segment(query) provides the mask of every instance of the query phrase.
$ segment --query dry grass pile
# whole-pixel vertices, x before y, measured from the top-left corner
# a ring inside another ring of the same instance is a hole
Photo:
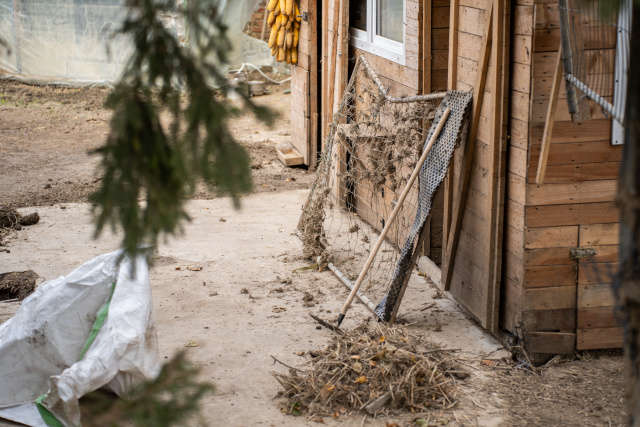
[[[372,414],[381,413],[387,414],[401,411],[422,412],[426,410],[450,408],[455,404],[455,385],[457,380],[468,376],[451,355],[451,351],[439,348],[420,335],[410,333],[406,328],[365,324],[350,332],[336,335],[324,350],[310,353],[310,370],[290,369],[288,374],[272,373],[284,389],[279,394],[288,399],[286,411],[295,414],[307,412],[311,415],[333,415],[337,412],[351,414],[362,411]]]
[[[20,272],[9,272],[0,274],[0,301],[9,300],[22,300],[32,293],[35,289],[36,285],[36,281],[39,276],[32,270]]]
[[[5,237],[13,230],[20,230],[23,226],[27,226],[35,224],[40,220],[39,214],[37,212],[24,216],[22,215],[14,209],[6,207],[0,206],[0,242]]]

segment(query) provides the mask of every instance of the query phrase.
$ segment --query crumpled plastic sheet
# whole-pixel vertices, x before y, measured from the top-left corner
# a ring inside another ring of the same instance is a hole
[[[135,265],[120,251],[96,257],[66,276],[41,284],[32,295],[25,299],[13,318],[0,326],[0,417],[32,426],[46,426],[35,406],[35,400],[47,393],[42,405],[66,426],[79,426],[81,422],[78,399],[87,393],[103,387],[124,398],[133,385],[147,379],[156,378],[161,366],[160,362],[149,279],[148,266],[145,255],[138,255]],[[109,301],[107,314],[85,353],[80,357],[94,327],[99,310]]]

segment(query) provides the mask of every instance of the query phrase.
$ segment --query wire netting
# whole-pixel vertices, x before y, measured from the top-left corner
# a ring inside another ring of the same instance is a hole
[[[333,118],[315,179],[298,226],[304,245],[304,256],[318,261],[318,265],[328,266],[348,286],[356,281],[383,228],[418,161],[424,146],[447,105],[451,105],[452,113],[441,134],[447,140],[444,144],[436,142],[421,170],[420,179],[415,181],[390,228],[387,236],[366,275],[358,297],[383,320],[388,321],[399,302],[418,235],[431,207],[431,198],[446,173],[453,149],[459,138],[459,133],[471,95],[457,92],[405,98],[390,98],[377,76],[363,57],[359,57],[339,107]],[[437,101],[442,105],[436,109]]]
[[[626,77],[630,56],[631,0],[620,0],[620,8],[616,11],[611,8],[612,1],[605,4],[604,0],[559,0],[559,7],[565,79],[568,87],[567,99],[570,112],[576,113],[583,99],[590,99],[600,106],[605,116],[612,117],[623,125],[625,118],[626,91]]]

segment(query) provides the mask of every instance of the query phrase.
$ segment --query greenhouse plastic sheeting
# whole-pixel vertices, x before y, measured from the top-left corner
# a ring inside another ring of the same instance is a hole
[[[120,27],[126,15],[125,0],[52,0],[48,1],[0,0],[0,37],[10,49],[9,55],[0,48],[0,77],[17,79],[39,83],[63,83],[77,85],[107,84],[118,80],[133,48],[130,40],[122,36],[112,36]],[[248,36],[242,30],[260,0],[235,1],[213,0],[218,5],[228,29],[228,35],[233,44],[233,50],[229,56],[230,65],[235,66],[247,61],[256,65],[274,65],[267,43]],[[178,14],[163,17],[164,24],[178,36],[184,34],[183,18]],[[177,5],[184,0],[176,0]]]
[[[68,276],[45,282],[31,295],[25,299],[13,318],[0,326],[0,417],[33,426],[45,425],[42,418],[53,417],[65,426],[80,426],[78,398],[103,386],[124,398],[132,386],[144,380],[155,378],[159,372],[160,366],[147,263],[144,254],[137,257],[135,265],[119,251],[94,258],[72,272]]]

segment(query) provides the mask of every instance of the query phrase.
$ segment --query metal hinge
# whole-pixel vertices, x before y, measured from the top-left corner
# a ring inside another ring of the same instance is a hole
[[[306,12],[302,12],[302,14],[297,16],[298,17],[299,17],[306,22],[308,22],[308,12],[304,11]]]
[[[597,255],[597,250],[593,248],[574,247],[572,248],[571,249],[571,259],[574,260],[581,258],[588,258]]]

